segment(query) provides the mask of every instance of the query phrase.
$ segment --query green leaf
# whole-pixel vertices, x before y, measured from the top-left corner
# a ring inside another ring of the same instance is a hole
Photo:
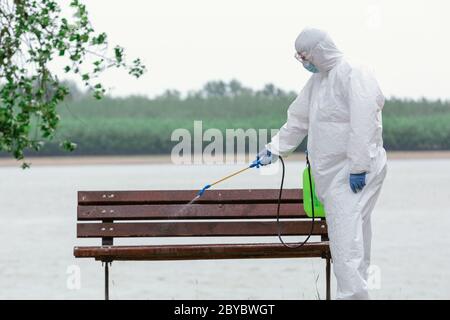
[[[30,168],[31,164],[26,162],[24,162],[21,164],[21,168],[25,170],[26,169]]]
[[[62,148],[67,151],[72,152],[77,148],[77,144],[67,140],[66,140],[62,142],[61,145]]]

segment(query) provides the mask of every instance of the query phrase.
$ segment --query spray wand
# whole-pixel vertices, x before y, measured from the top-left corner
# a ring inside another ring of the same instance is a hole
[[[249,166],[245,168],[233,173],[218,180],[212,183],[207,185],[197,193],[197,197],[198,197],[202,196],[205,192],[207,190],[215,185],[228,179],[244,172],[247,170],[255,167],[258,168],[262,165],[258,156],[256,160]]]

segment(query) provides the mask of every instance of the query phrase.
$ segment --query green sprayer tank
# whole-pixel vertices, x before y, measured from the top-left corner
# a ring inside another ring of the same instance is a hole
[[[311,194],[309,179],[309,174],[308,167],[306,167],[303,172],[303,201],[304,209],[308,217],[312,217]],[[314,202],[314,218],[325,218],[325,211],[323,205],[316,196],[314,180],[311,176],[313,198]]]

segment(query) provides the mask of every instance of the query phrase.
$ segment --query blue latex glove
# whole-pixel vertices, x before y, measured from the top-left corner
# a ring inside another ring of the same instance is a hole
[[[277,161],[278,158],[277,155],[271,153],[269,150],[265,149],[264,149],[257,155],[256,160],[252,163],[251,167],[259,167],[259,165],[264,166],[272,163]]]
[[[366,173],[362,173],[358,174],[350,174],[349,183],[350,181],[350,186],[353,192],[356,193],[362,190],[366,184],[365,179],[366,181]]]

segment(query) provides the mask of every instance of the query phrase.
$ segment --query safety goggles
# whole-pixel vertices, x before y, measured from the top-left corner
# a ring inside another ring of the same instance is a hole
[[[310,56],[305,52],[300,52],[302,53],[296,52],[294,56],[296,59],[302,63],[308,62],[310,61],[309,58]]]

